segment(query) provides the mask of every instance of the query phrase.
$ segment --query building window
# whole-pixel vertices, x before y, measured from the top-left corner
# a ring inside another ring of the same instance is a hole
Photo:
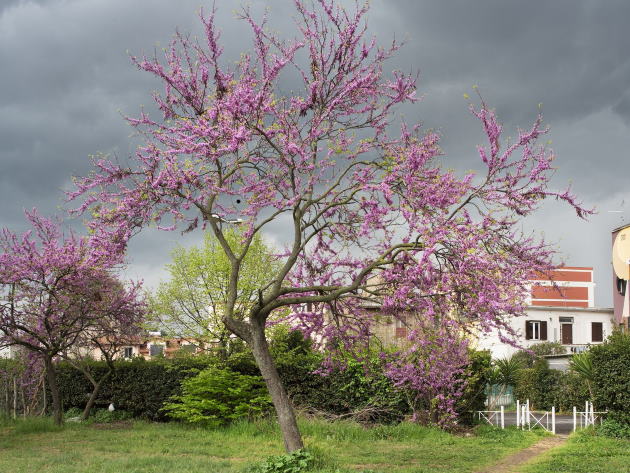
[[[618,291],[620,295],[625,296],[625,292],[627,287],[627,281],[623,279],[619,278],[616,278],[616,282],[617,290]]]
[[[124,347],[123,352],[123,357],[126,358],[132,358],[133,356],[133,348],[131,347]]]
[[[547,321],[526,321],[525,333],[526,335],[526,340],[547,340]]]
[[[150,356],[152,357],[159,356],[163,355],[164,351],[164,345],[157,345],[151,344],[150,347]]]
[[[592,331],[591,329],[592,337],[592,342],[603,342],[603,323],[601,322],[592,322]]]

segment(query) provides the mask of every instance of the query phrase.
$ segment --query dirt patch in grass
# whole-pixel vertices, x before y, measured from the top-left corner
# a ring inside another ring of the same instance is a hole
[[[548,450],[558,447],[566,442],[567,436],[556,435],[543,438],[533,445],[506,457],[497,463],[477,472],[478,473],[518,473],[522,466]]]

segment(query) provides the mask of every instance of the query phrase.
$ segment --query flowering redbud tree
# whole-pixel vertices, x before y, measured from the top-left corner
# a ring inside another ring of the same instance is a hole
[[[147,137],[130,167],[104,158],[95,159],[93,174],[76,180],[77,188],[69,197],[82,200],[77,212],[91,210],[95,220],[90,224],[98,237],[123,247],[136,231],[152,224],[164,229],[208,227],[218,240],[231,265],[227,302],[222,319],[228,329],[249,344],[272,397],[288,452],[303,446],[287,393],[281,383],[265,338],[265,323],[272,312],[289,306],[300,329],[347,348],[362,343],[370,335],[374,312],[364,308],[378,304],[385,313],[410,320],[409,314],[458,337],[473,325],[482,330],[499,329],[509,338],[506,314],[522,314],[526,280],[531,271],[549,269],[552,252],[547,246],[519,233],[515,225],[549,196],[568,202],[581,217],[585,212],[569,194],[548,191],[552,154],[536,142],[546,131],[539,120],[503,147],[500,142],[502,130],[493,111],[484,104],[470,110],[480,120],[489,143],[477,150],[484,173],[459,175],[442,167],[438,134],[403,125],[393,137],[395,106],[416,100],[415,77],[398,72],[385,76],[385,63],[400,48],[396,41],[382,48],[366,32],[364,5],[351,12],[328,0],[295,1],[297,38],[283,41],[245,9],[239,17],[251,26],[253,47],[237,64],[221,61],[220,37],[214,23],[214,11],[201,18],[206,29],[203,43],[178,34],[163,57],[133,57],[134,64],[164,81],[165,93],[153,95],[164,116],[160,121],[143,113],[129,123]],[[239,275],[253,236],[282,223],[288,244],[270,283],[259,288],[257,302],[246,311],[237,310]],[[242,245],[236,250],[224,237],[225,224],[240,218],[245,229]],[[293,78],[300,83],[290,92],[279,83]],[[406,376],[423,376],[422,371],[407,371]],[[421,331],[409,343],[422,343]],[[437,388],[443,389],[443,377],[436,377]]]
[[[86,333],[104,324],[104,320],[114,316],[128,315],[128,311],[117,311],[107,290],[110,286],[111,276],[107,273],[112,266],[120,261],[120,254],[95,245],[90,239],[62,233],[57,222],[40,216],[35,211],[26,215],[33,228],[20,236],[4,228],[0,236],[0,345],[14,345],[23,347],[43,362],[50,391],[55,422],[62,424],[62,406],[53,361],[63,353],[75,346]],[[125,291],[114,296],[119,299],[118,306],[135,306],[136,291]]]
[[[83,373],[93,387],[81,417],[82,421],[88,419],[104,382],[111,377],[115,370],[115,360],[121,357],[123,348],[138,342],[147,313],[147,304],[141,283],[133,282],[125,284],[105,272],[100,277],[98,283],[100,302],[94,305],[91,315],[92,321],[88,329],[80,333],[75,343],[61,354],[67,362]],[[95,373],[91,361],[95,358],[99,358],[105,362],[107,369],[99,376]]]

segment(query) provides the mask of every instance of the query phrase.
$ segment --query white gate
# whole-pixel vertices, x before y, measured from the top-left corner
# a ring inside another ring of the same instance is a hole
[[[551,411],[539,412],[531,412],[529,398],[525,403],[521,404],[519,400],[516,401],[517,407],[516,412],[517,418],[516,420],[518,428],[531,430],[532,427],[539,427],[555,434],[556,432],[556,417],[555,406],[552,406]]]
[[[577,411],[577,409],[574,405],[573,410],[573,431],[575,431],[579,428],[584,428],[589,426],[593,426],[597,423],[601,424],[603,420],[603,416],[608,412],[606,411],[594,411],[593,403],[589,401],[585,401],[585,411]]]
[[[504,406],[500,406],[500,410],[496,411],[477,411],[478,418],[479,420],[494,426],[499,427],[503,429],[505,428],[505,423]]]

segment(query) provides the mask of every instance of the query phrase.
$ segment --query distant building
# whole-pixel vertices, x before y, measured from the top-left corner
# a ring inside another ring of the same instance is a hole
[[[162,334],[162,332],[156,331],[154,332],[148,332],[142,336],[138,336],[127,345],[121,347],[118,358],[128,359],[136,357],[147,359],[158,357],[164,357],[169,358],[173,356],[177,353],[196,353],[204,351],[203,345],[193,340],[184,337],[168,336]],[[92,355],[96,360],[102,356],[99,350],[94,350]]]
[[[593,267],[562,267],[543,275],[538,275],[532,281],[525,317],[512,317],[508,322],[518,335],[516,344],[525,348],[541,342],[557,342],[566,347],[567,354],[585,351],[590,345],[602,343],[615,327],[613,308],[595,308]],[[519,349],[500,340],[496,331],[480,336],[475,348],[491,350],[493,358],[509,357]]]
[[[630,224],[615,229],[612,233],[612,256],[613,278],[613,299],[615,322],[626,329],[630,328],[630,291],[628,285],[630,278]]]

